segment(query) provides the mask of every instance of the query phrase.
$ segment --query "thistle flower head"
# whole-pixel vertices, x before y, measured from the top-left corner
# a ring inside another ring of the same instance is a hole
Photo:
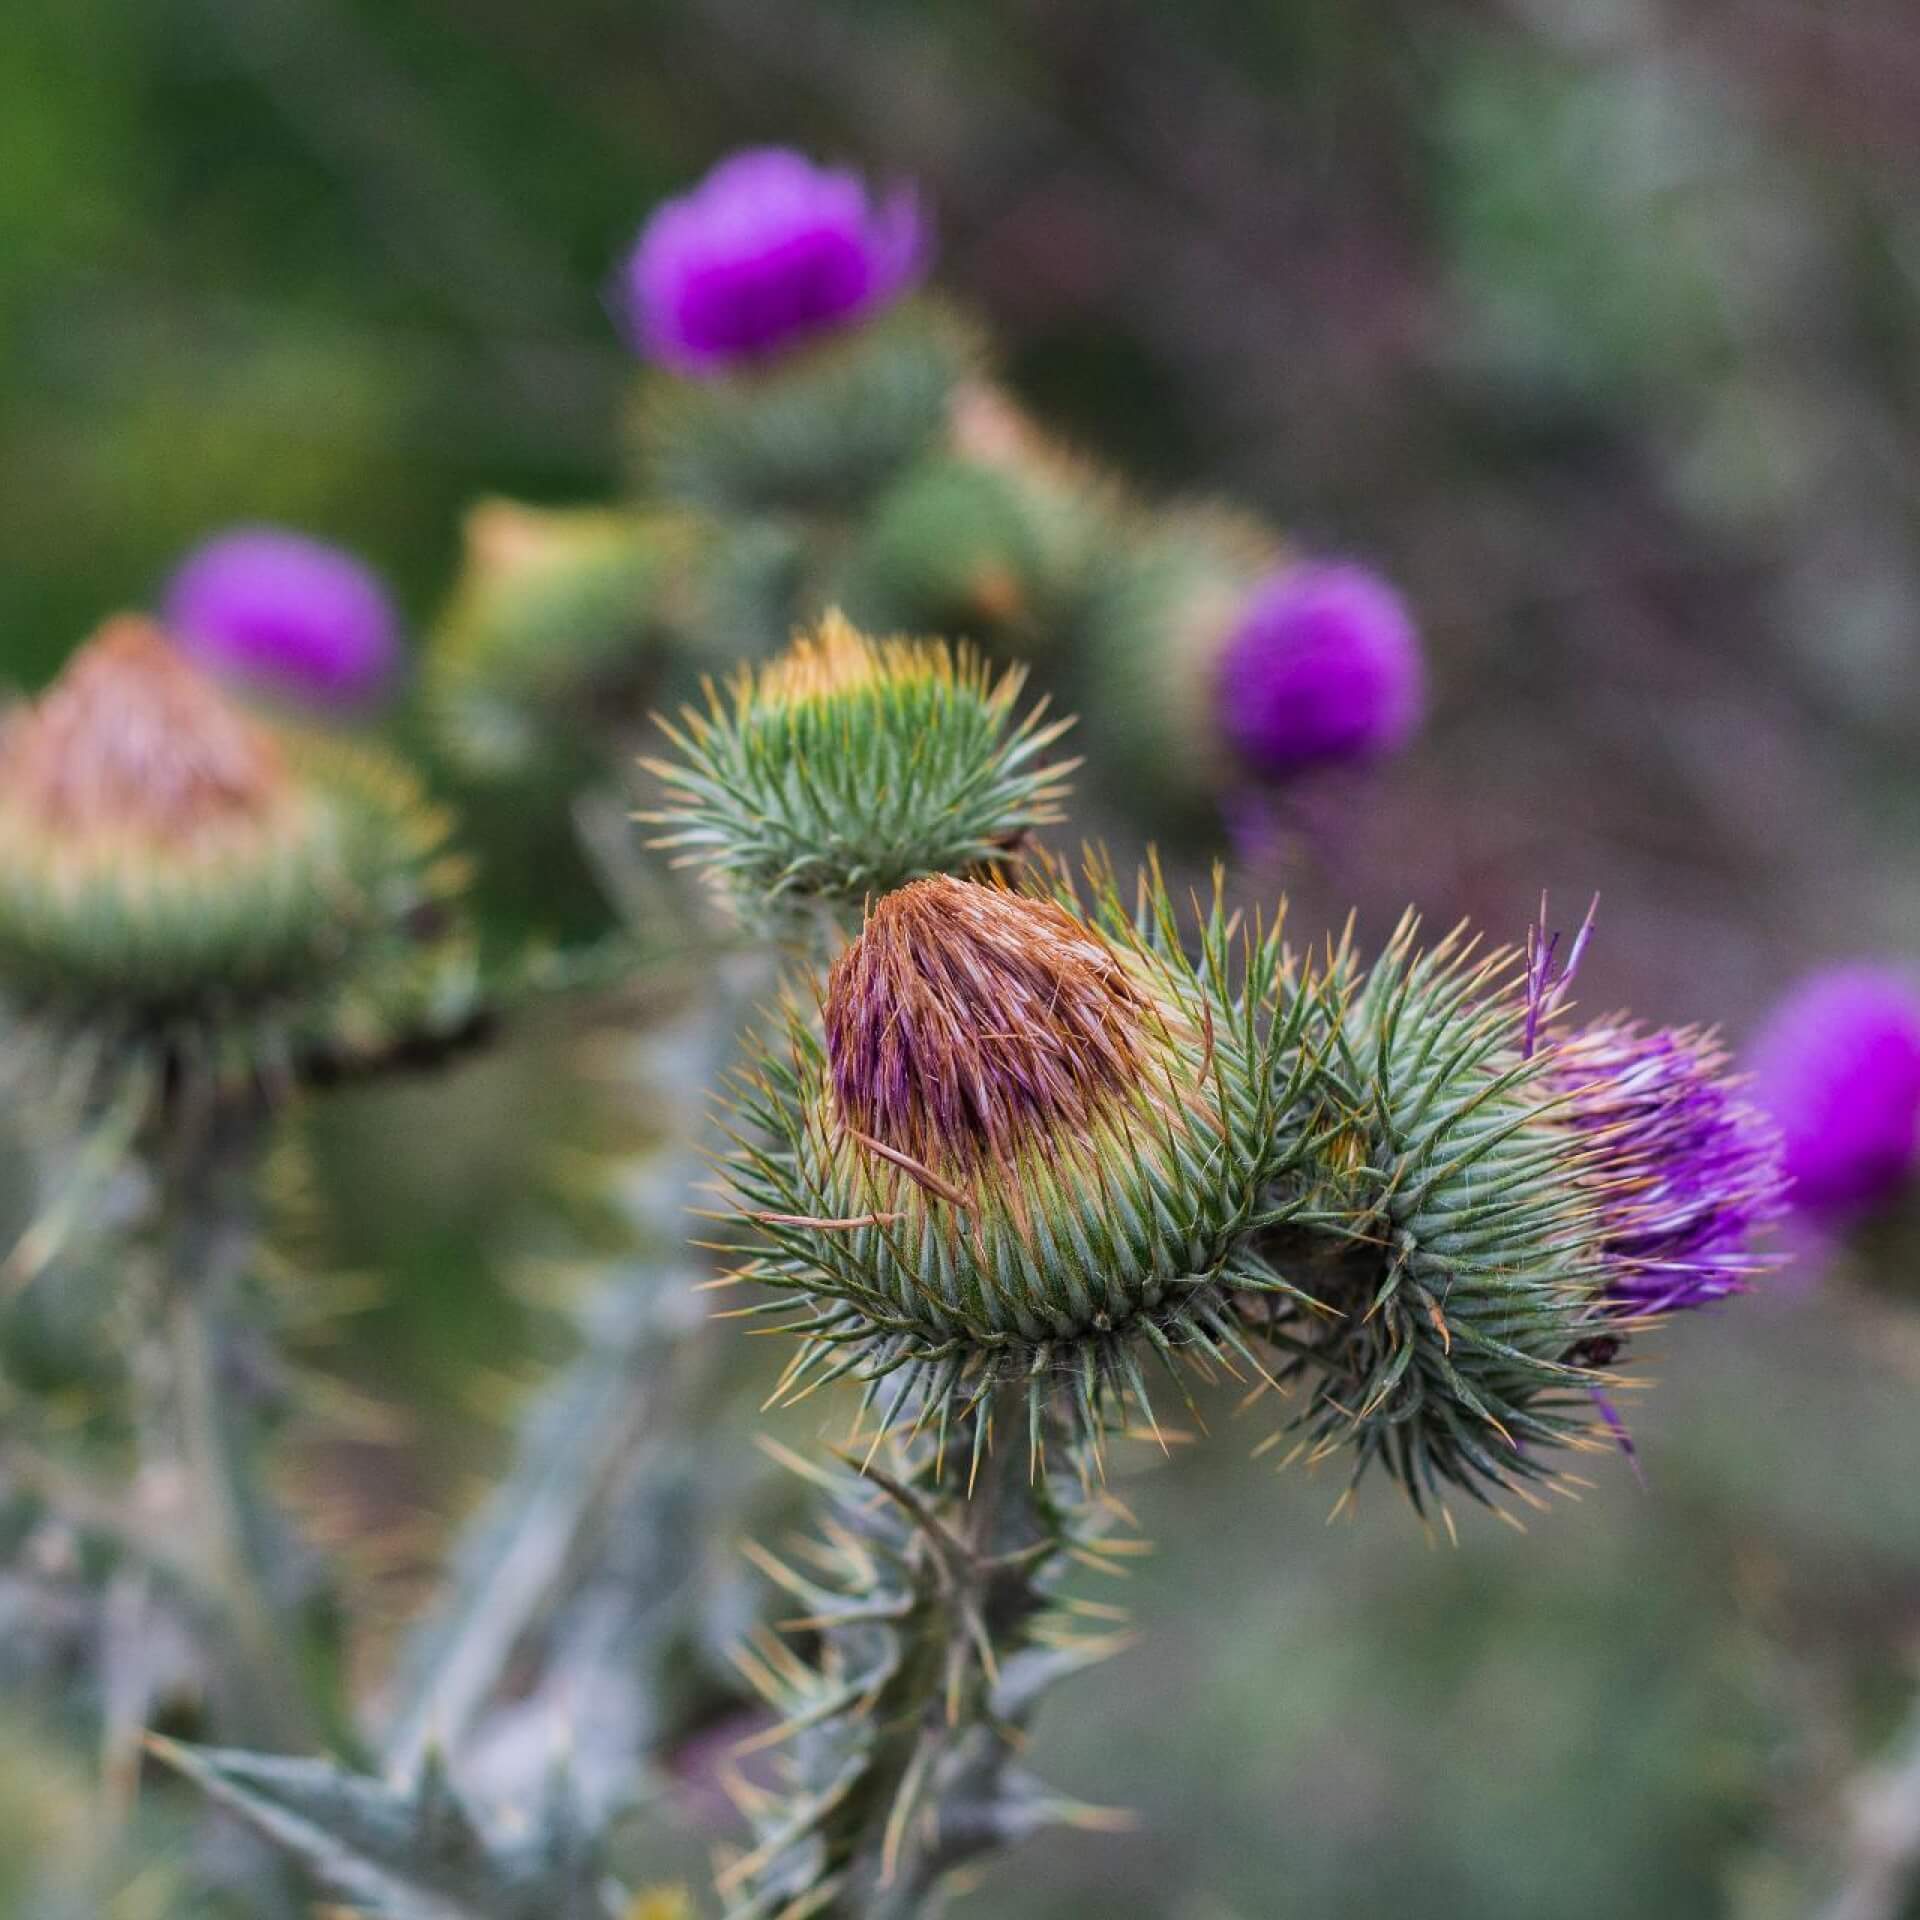
[[[1706,1036],[1604,1023],[1563,1038],[1553,1026],[1586,930],[1556,979],[1551,941],[1485,953],[1458,932],[1423,954],[1410,920],[1364,972],[1344,948],[1333,970],[1348,985],[1312,1089],[1311,1145],[1267,1252],[1276,1268],[1342,1314],[1335,1322],[1310,1320],[1285,1301],[1263,1303],[1291,1350],[1285,1373],[1312,1385],[1300,1422],[1315,1457],[1351,1445],[1357,1475],[1376,1463],[1444,1517],[1450,1488],[1491,1503],[1558,1487],[1555,1450],[1607,1444],[1609,1367],[1637,1322],[1740,1290],[1759,1265],[1748,1241],[1778,1208],[1777,1150],[1769,1127],[1722,1076],[1723,1056]]]
[[[270,1028],[283,1039],[364,980],[375,939],[447,880],[436,853],[445,824],[383,759],[333,741],[277,733],[231,704],[154,623],[129,615],[106,623],[41,699],[16,713],[0,735],[0,988],[19,1011],[57,1030],[127,1038],[234,1037],[244,1052]]]
[[[1726,1077],[1727,1056],[1711,1036],[1690,1029],[1644,1032],[1630,1025],[1602,1023],[1569,1035],[1553,1048],[1551,1080],[1567,1096],[1562,1118],[1592,1149],[1591,1187],[1600,1255],[1605,1268],[1604,1303],[1616,1312],[1637,1317],[1702,1306],[1744,1290],[1763,1263],[1751,1245],[1757,1230],[1779,1214],[1784,1186],[1777,1131]]]
[[[773,358],[818,337],[850,327],[890,302],[923,274],[932,247],[929,222],[912,187],[895,187],[878,200],[852,171],[819,167],[795,151],[769,148],[740,152],[720,164],[695,188],[659,208],[647,223],[622,272],[625,316],[636,351],[681,373],[708,377]]]
[[[1817,1221],[1836,1225],[1892,1200],[1920,1171],[1920,986],[1897,968],[1861,963],[1826,968],[1801,982],[1777,1005],[1754,1045],[1755,1096],[1781,1126],[1792,1207]]]
[[[775,660],[737,676],[724,697],[710,689],[707,712],[686,710],[678,727],[662,723],[679,757],[646,763],[670,788],[670,805],[647,818],[669,829],[659,844],[679,849],[684,862],[704,864],[753,918],[810,904],[849,905],[923,875],[992,866],[1006,859],[1036,827],[1054,820],[1068,764],[1043,759],[1067,723],[1045,721],[1043,704],[1016,716],[1024,675],[1016,669],[994,677],[972,652],[933,641],[869,640],[834,613]]]
[[[15,715],[0,738],[0,949],[15,980],[69,993],[174,997],[224,978],[245,986],[299,971],[324,935],[325,905],[319,879],[332,854],[331,823],[296,781],[273,734],[230,705],[152,622],[126,615],[105,625],[40,701]]]
[[[267,526],[234,528],[205,542],[186,558],[167,585],[162,618],[182,647],[211,672],[296,706],[326,709],[361,707],[379,698],[394,682],[400,655],[398,620],[385,589],[371,571],[351,553],[293,531]]]
[[[1267,1252],[1275,1267],[1336,1312],[1332,1319],[1304,1315],[1287,1302],[1263,1302],[1292,1353],[1282,1377],[1306,1382],[1301,1448],[1317,1459],[1351,1447],[1355,1480],[1376,1465],[1401,1482],[1418,1507],[1445,1510],[1450,1487],[1489,1501],[1554,1482],[1551,1449],[1584,1440],[1595,1376],[1570,1358],[1592,1317],[1604,1276],[1583,1181],[1589,1162],[1583,1141],[1558,1123],[1545,1056],[1524,1051],[1529,1009],[1519,957],[1455,933],[1423,953],[1410,916],[1371,967],[1362,968],[1348,946],[1334,956],[1335,996],[1310,1093],[1312,1150],[1295,1174]]]
[[[1247,1244],[1264,1185],[1287,1152],[1275,1116],[1278,1053],[1298,1037],[1299,999],[1272,934],[1249,938],[1237,958],[1230,920],[1218,903],[1201,930],[1201,962],[1189,964],[1159,882],[1149,877],[1131,915],[1100,875],[1091,916],[1073,901],[936,875],[881,899],[828,979],[819,1030],[797,1015],[744,1105],[753,1130],[730,1165],[733,1185],[768,1244],[751,1275],[805,1301],[797,1327],[806,1339],[789,1384],[852,1371],[871,1383],[897,1373],[895,1408],[917,1398],[921,1415],[966,1406],[1000,1378],[1027,1380],[1035,1412],[1064,1380],[1083,1426],[1096,1435],[1111,1402],[1145,1400],[1136,1352],[1250,1357],[1227,1304],[1232,1291],[1274,1285]]]
[[[1264,779],[1283,779],[1311,767],[1375,759],[1404,745],[1419,723],[1424,703],[1423,666],[1417,635],[1403,601],[1380,577],[1355,565],[1315,563],[1290,566],[1262,581],[1245,603],[1220,655],[1214,677],[1215,714],[1221,734],[1250,772]]]

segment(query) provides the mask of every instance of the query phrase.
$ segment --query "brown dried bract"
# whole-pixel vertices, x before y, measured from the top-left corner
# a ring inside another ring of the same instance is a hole
[[[836,1107],[849,1129],[930,1166],[969,1166],[1008,1156],[1023,1139],[1083,1129],[1104,1097],[1141,1084],[1161,1015],[1139,982],[1104,941],[1057,904],[986,884],[938,876],[905,886],[874,905],[862,933],[831,969],[825,1003],[826,1038]]]
[[[108,621],[79,652],[47,694],[15,716],[0,738],[0,810],[20,826],[72,844],[108,839],[182,850],[262,821],[293,796],[287,766],[273,737],[236,708],[178,652],[153,621],[125,614]]]

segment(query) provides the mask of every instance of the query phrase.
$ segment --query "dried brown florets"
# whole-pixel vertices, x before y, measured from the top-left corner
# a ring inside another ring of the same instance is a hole
[[[298,792],[273,735],[236,708],[174,648],[162,630],[145,618],[128,614],[108,622],[42,698],[15,717],[0,738],[0,819],[18,835],[43,835],[69,856],[91,846],[152,850],[176,859],[259,830],[298,804]]]
[[[825,1023],[834,1099],[840,1115],[856,1131],[925,1163],[963,1166],[1006,1157],[1030,1138],[1084,1131],[1100,1101],[1140,1082],[1146,1037],[1159,1016],[1110,945],[1055,902],[938,875],[901,889],[875,905],[860,936],[835,964],[827,987]]]

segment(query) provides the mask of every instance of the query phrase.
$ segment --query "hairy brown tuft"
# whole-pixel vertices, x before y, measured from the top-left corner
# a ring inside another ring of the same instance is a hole
[[[1158,1015],[1147,995],[1108,945],[1061,906],[995,885],[935,876],[898,889],[872,907],[862,933],[831,969],[824,1008],[834,1099],[844,1122],[879,1145],[939,1167],[1003,1157],[1025,1137],[1084,1127],[1101,1098],[1141,1080],[1144,1047]]]
[[[261,822],[292,796],[284,758],[271,735],[232,705],[171,643],[154,623],[135,614],[113,618],[75,655],[58,681],[37,701],[14,716],[0,737],[0,808],[19,827],[71,843],[108,839],[176,850]]]

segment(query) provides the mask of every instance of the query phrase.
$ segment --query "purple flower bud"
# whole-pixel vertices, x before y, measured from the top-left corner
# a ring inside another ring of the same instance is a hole
[[[1567,1098],[1563,1113],[1594,1154],[1589,1184],[1600,1226],[1597,1248],[1606,1276],[1604,1302],[1614,1312],[1637,1316],[1699,1307],[1746,1289],[1753,1275],[1773,1262],[1751,1250],[1755,1231],[1779,1215],[1784,1188],[1779,1137],[1771,1122],[1723,1076],[1727,1057],[1710,1036],[1691,1029],[1646,1031],[1602,1023],[1572,1035],[1557,1046],[1552,1077]]]
[[[745,150],[721,163],[690,192],[661,206],[647,222],[623,269],[621,291],[629,333],[638,352],[683,374],[712,376],[851,325],[892,301],[922,274],[930,249],[929,226],[913,188],[898,186],[877,202],[852,171],[820,168],[790,149]]]
[[[341,709],[367,705],[389,687],[395,675],[400,649],[396,614],[378,578],[352,554],[295,532],[265,525],[236,528],[209,539],[188,556],[167,586],[161,616],[180,647],[210,671],[297,705]]]
[[[1888,1201],[1920,1168],[1920,986],[1897,969],[1856,963],[1822,970],[1803,981],[1776,1006],[1753,1049],[1757,1096],[1777,1119],[1784,1137],[1792,1203],[1801,1213],[1828,1224]]]
[[[1215,669],[1214,706],[1220,732],[1249,769],[1265,779],[1284,779],[1310,766],[1374,759],[1399,749],[1415,731],[1424,710],[1424,671],[1418,639],[1405,604],[1391,587],[1366,569],[1350,564],[1311,563],[1287,567],[1259,584],[1244,607]]]

